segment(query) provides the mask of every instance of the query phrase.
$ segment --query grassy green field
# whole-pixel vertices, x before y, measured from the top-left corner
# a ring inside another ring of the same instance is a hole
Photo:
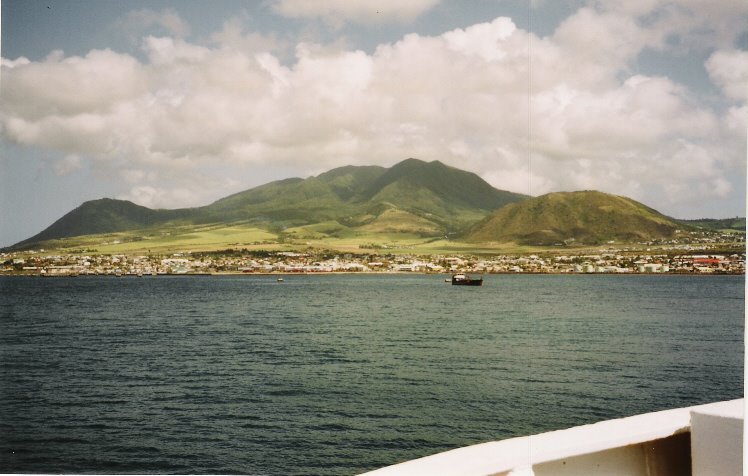
[[[333,221],[286,229],[279,233],[273,233],[250,225],[236,224],[232,225],[174,226],[166,228],[144,229],[125,232],[91,235],[48,241],[39,246],[47,252],[118,254],[168,253],[190,251],[211,251],[229,249],[302,250],[311,248],[354,253],[404,253],[429,254],[531,252],[531,248],[512,244],[480,245],[393,231],[375,231],[348,228]]]
[[[233,247],[250,246],[276,240],[276,235],[254,227],[233,226],[225,227],[221,226],[217,227],[210,226],[196,227],[192,226],[184,229],[149,237],[136,241],[126,241],[119,243],[112,243],[98,247],[99,251],[103,253],[128,252],[147,250],[155,252],[197,250],[213,250]]]
[[[82,251],[109,254],[132,254],[144,252],[163,253],[198,250],[203,251],[217,250],[229,248],[253,247],[277,244],[277,235],[258,228],[246,225],[205,225],[199,226],[192,225],[153,229],[143,229],[126,232],[92,235],[49,241],[43,244],[44,249],[65,252]]]

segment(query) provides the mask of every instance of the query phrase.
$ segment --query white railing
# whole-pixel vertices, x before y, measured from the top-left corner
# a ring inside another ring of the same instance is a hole
[[[638,475],[646,476],[692,474],[697,476],[718,475],[742,475],[744,399],[735,400],[650,413],[535,435],[485,443],[457,449],[368,472],[366,476],[411,476],[456,475],[465,476],[512,475],[534,476],[553,475]]]

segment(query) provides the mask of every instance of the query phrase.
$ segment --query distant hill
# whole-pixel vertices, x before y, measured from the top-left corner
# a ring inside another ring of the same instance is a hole
[[[677,220],[677,222],[690,226],[692,226],[709,230],[721,231],[725,230],[741,232],[746,232],[746,217],[734,217],[736,218],[716,219],[710,219],[706,218],[693,220]]]
[[[475,174],[450,167],[438,161],[426,162],[416,159],[408,159],[389,168],[374,166],[344,166],[307,179],[293,178],[276,181],[228,196],[204,207],[169,210],[154,210],[121,200],[105,199],[89,201],[64,216],[40,233],[11,247],[26,248],[43,241],[92,234],[118,232],[176,224],[247,223],[276,232],[297,226],[336,222],[344,229],[356,228],[375,233],[411,233],[426,236],[437,236],[463,229],[501,206],[526,199],[528,196],[495,189]]]
[[[66,214],[40,233],[16,244],[11,248],[22,248],[30,244],[60,238],[84,235],[114,232],[147,227],[189,216],[189,209],[175,210],[155,210],[126,201],[107,198],[88,201]]]
[[[465,234],[464,239],[470,242],[514,242],[531,245],[549,245],[561,243],[594,244],[613,240],[627,242],[672,237],[683,225],[638,202],[628,198],[595,191],[551,193],[500,208],[475,225]]]

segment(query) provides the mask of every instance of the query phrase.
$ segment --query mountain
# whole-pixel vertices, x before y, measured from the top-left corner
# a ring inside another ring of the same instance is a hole
[[[88,201],[65,215],[41,232],[16,244],[11,248],[20,248],[26,245],[53,239],[92,234],[107,233],[147,227],[189,216],[189,209],[175,210],[155,210],[126,201],[107,198]]]
[[[527,198],[527,196],[495,189],[475,174],[447,166],[438,161],[426,163],[416,159],[408,159],[386,170],[359,195],[359,200],[388,202],[405,207],[421,206],[425,209],[437,210],[431,201],[419,204],[417,198],[420,194],[427,193],[443,208],[458,207],[471,209],[493,210],[508,203]]]
[[[500,208],[473,226],[466,232],[464,239],[469,242],[514,242],[531,245],[549,245],[567,242],[594,244],[609,241],[637,241],[671,237],[684,226],[640,203],[628,198],[595,191],[551,193]]]
[[[437,161],[425,163],[416,159],[408,159],[390,168],[383,173],[358,195],[354,196],[354,201],[360,203],[366,202],[380,206],[387,205],[436,222],[447,228],[459,228],[504,205],[526,199],[527,196],[495,189],[475,174],[447,166]]]
[[[406,222],[410,220],[428,220],[434,233],[461,228],[479,219],[500,206],[527,198],[523,195],[495,189],[475,174],[450,167],[438,161],[426,162],[416,159],[408,159],[389,168],[373,166],[344,166],[307,179],[289,179],[271,183],[224,198],[202,209],[200,215],[204,221],[247,220],[279,227],[288,227],[334,220],[351,227],[370,225],[382,218],[391,221],[394,210]],[[391,231],[405,231],[401,223]],[[382,231],[389,226],[383,224]]]
[[[437,236],[461,230],[503,205],[523,200],[528,196],[495,189],[475,174],[450,167],[438,161],[426,162],[416,159],[408,159],[388,168],[373,166],[344,166],[307,179],[293,178],[273,182],[225,197],[207,206],[172,210],[154,210],[125,201],[109,199],[89,201],[64,216],[42,232],[11,247],[29,247],[36,243],[48,240],[100,233],[109,233],[176,224],[246,223],[277,232],[300,226],[334,222],[342,229],[354,228],[376,233],[410,233],[431,236]]]

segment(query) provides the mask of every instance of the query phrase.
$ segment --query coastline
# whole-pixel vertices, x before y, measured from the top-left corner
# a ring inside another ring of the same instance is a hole
[[[279,277],[302,276],[357,275],[426,276],[443,277],[450,277],[453,273],[406,272],[402,271],[330,271],[308,272],[258,272],[222,271],[220,272],[171,273],[159,273],[155,275],[145,274],[140,276],[136,274],[123,274],[119,276],[112,273],[47,274],[41,274],[37,272],[0,272],[0,277],[34,277],[57,278],[84,277],[141,278],[172,277],[185,277],[258,276],[274,276]],[[468,271],[467,274],[486,276],[519,276],[523,275],[554,276],[570,276],[593,275],[618,276],[697,276],[701,277],[718,276],[745,276],[745,272],[617,272],[541,272],[535,271],[513,272],[498,272],[484,273]]]
[[[727,275],[745,275],[746,255],[744,250],[720,251],[709,250],[687,253],[655,251],[643,254],[622,252],[614,250],[599,250],[593,253],[559,255],[555,254],[519,254],[497,255],[453,254],[442,255],[358,254],[308,250],[304,252],[281,251],[190,252],[165,254],[122,255],[40,254],[0,254],[0,275],[82,276],[86,275],[137,276],[176,275],[260,275],[369,274],[389,274],[396,275],[419,274],[449,275],[458,273],[488,275],[537,274],[541,275],[558,274]]]

